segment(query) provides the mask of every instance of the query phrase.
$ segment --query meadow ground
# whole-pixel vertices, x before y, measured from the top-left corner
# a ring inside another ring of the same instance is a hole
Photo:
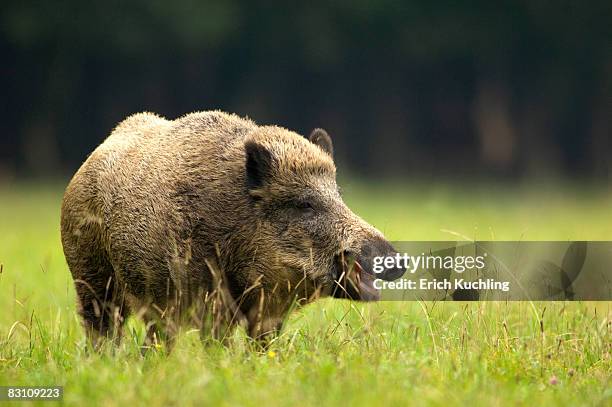
[[[612,405],[612,303],[526,303],[389,303],[361,304],[325,299],[293,313],[281,335],[267,351],[258,351],[239,330],[232,338],[230,346],[201,345],[196,331],[186,329],[173,352],[167,355],[163,349],[141,356],[139,345],[143,339],[143,323],[130,319],[122,345],[99,354],[88,351],[75,311],[74,288],[61,249],[58,226],[62,184],[55,183],[0,186],[0,385],[65,385],[64,403],[71,405],[255,405],[445,405],[460,404],[489,405]],[[464,238],[487,240],[612,240],[612,194],[601,188],[579,186],[482,187],[474,185],[369,185],[344,182],[345,199],[354,210],[395,240],[452,240]]]

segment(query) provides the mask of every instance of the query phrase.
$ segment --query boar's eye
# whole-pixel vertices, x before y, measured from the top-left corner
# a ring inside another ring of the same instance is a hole
[[[310,216],[314,215],[315,212],[313,206],[310,202],[306,201],[296,201],[294,204],[295,209],[296,209],[304,216]]]

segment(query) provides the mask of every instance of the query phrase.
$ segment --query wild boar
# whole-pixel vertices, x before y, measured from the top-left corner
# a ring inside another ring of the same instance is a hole
[[[372,286],[374,278],[395,279],[404,271],[395,269],[376,276],[372,270],[372,257],[394,255],[395,251],[379,231],[354,214],[344,203],[338,190],[331,137],[323,130],[315,129],[308,139],[278,126],[258,126],[251,120],[217,111],[192,113],[175,120],[167,120],[151,113],[136,114],[125,119],[87,159],[69,183],[64,196],[61,213],[61,231],[64,253],[75,283],[79,311],[86,329],[93,337],[118,335],[122,324],[131,313],[138,313],[144,318],[154,335],[171,336],[179,322],[193,321],[217,335],[242,321],[251,337],[262,338],[279,330],[286,315],[294,304],[304,304],[318,297],[329,296],[359,300],[376,300],[379,294]]]

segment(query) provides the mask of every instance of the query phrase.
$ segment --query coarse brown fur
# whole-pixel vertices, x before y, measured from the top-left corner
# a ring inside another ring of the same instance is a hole
[[[354,278],[338,292],[338,260],[353,255],[367,265],[370,253],[389,254],[394,252],[381,233],[349,210],[340,197],[336,183],[331,140],[323,130],[315,129],[310,140],[277,126],[259,126],[250,120],[218,111],[193,113],[173,121],[148,113],[134,114],[119,124],[108,138],[89,156],[68,185],[62,205],[61,229],[64,252],[75,282],[80,312],[88,332],[108,336],[117,333],[128,315],[136,313],[144,317],[153,333],[172,336],[179,324],[187,319],[218,336],[238,322],[244,322],[250,336],[259,338],[278,330],[286,314],[295,303],[305,303],[319,296],[331,295],[371,300],[366,293],[360,296],[361,275]]]

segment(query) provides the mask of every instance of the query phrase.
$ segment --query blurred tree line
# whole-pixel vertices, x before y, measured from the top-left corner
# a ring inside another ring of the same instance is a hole
[[[5,0],[1,5],[0,34],[2,105],[0,128],[0,175],[70,174],[121,119],[134,112],[150,110],[171,118],[196,110],[220,109],[248,116],[263,124],[276,123],[305,134],[315,127],[325,127],[334,137],[339,164],[355,173],[379,175],[483,175],[517,177],[545,174],[609,179],[612,174],[612,1],[571,2],[523,1],[428,2],[372,1],[297,2],[201,1],[194,0],[106,2]]]

